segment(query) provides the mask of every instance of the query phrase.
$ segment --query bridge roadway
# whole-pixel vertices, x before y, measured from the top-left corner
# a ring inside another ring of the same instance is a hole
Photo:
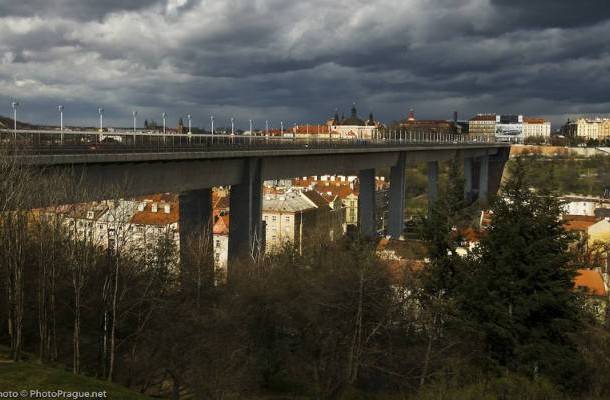
[[[432,199],[437,196],[438,162],[455,158],[463,160],[465,180],[465,196],[471,200],[476,194],[485,203],[489,194],[497,192],[510,145],[492,142],[487,138],[419,132],[410,134],[398,133],[392,137],[372,140],[316,138],[299,138],[231,135],[180,135],[172,134],[99,132],[0,130],[0,147],[9,158],[21,164],[40,167],[48,174],[60,173],[64,178],[78,183],[80,192],[88,194],[83,200],[101,199],[119,188],[122,196],[134,196],[165,192],[180,192],[180,223],[181,240],[186,240],[192,233],[211,230],[211,187],[231,185],[230,207],[231,211],[231,225],[229,239],[230,258],[256,254],[262,245],[262,183],[267,180],[330,174],[358,174],[360,183],[359,206],[359,229],[363,235],[372,236],[376,235],[375,198],[375,169],[390,168],[390,187],[389,234],[399,239],[403,232],[407,165],[424,162],[428,164],[429,194]]]

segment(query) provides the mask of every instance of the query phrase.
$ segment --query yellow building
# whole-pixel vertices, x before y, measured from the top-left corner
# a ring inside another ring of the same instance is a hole
[[[479,114],[469,120],[469,129],[468,133],[472,136],[495,136],[496,132],[496,114]]]
[[[587,229],[588,241],[589,249],[596,242],[610,244],[610,218],[604,218],[591,225]]]
[[[579,137],[589,140],[589,139],[596,140],[603,140],[610,137],[610,119],[604,118],[597,118],[593,119],[585,118],[580,118],[574,121],[570,121],[567,126],[567,133],[572,136]]]

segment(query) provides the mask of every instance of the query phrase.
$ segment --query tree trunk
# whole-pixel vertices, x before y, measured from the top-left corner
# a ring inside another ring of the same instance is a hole
[[[109,369],[107,381],[112,382],[114,369],[115,360],[116,344],[115,345],[116,337],[117,313],[118,282],[119,272],[119,257],[120,256],[116,255],[115,265],[114,284],[113,292],[112,309],[112,321],[110,339],[110,352]]]

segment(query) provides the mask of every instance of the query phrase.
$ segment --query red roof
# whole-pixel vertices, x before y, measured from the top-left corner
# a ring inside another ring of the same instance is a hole
[[[213,234],[220,235],[228,235],[229,231],[229,215],[225,215],[219,217],[214,224],[213,229]]]
[[[585,289],[587,293],[592,295],[599,296],[606,296],[607,293],[602,276],[597,270],[582,269],[577,270],[578,275],[574,279],[574,284],[575,288],[581,288]]]
[[[533,124],[542,124],[548,121],[542,118],[532,117],[524,117],[523,120],[524,123]]]
[[[131,223],[141,225],[158,225],[165,226],[178,222],[179,218],[178,201],[169,203],[165,202],[153,202],[155,201],[146,203],[143,211],[137,211],[131,219]],[[152,208],[153,204],[157,204],[157,211],[153,213]],[[170,207],[169,213],[165,213],[165,205],[169,205]]]
[[[564,228],[568,231],[586,231],[589,227],[597,222],[596,216],[583,216],[571,215],[567,215],[563,217],[564,223]]]
[[[471,118],[470,117],[470,121],[496,121],[496,115],[494,114],[480,114],[476,116]]]

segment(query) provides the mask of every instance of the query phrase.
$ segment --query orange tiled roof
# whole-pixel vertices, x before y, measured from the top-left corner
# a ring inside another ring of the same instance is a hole
[[[564,218],[564,228],[568,231],[586,231],[589,227],[597,222],[596,216],[587,216],[565,215]]]
[[[220,235],[228,235],[229,231],[229,215],[223,215],[225,216],[220,216],[214,224],[213,229],[213,234]]]
[[[143,211],[137,211],[131,219],[131,223],[141,225],[168,225],[179,222],[179,214],[178,201],[166,203],[164,202],[156,203],[158,202],[147,202]],[[166,213],[164,209],[165,204],[170,204],[170,212]],[[152,204],[157,203],[157,212],[152,212]]]
[[[470,118],[470,121],[496,121],[496,115],[492,114],[481,114],[474,117]]]
[[[532,117],[524,117],[523,120],[524,123],[533,124],[542,124],[546,122],[546,120],[542,118]]]
[[[606,296],[607,292],[601,275],[598,271],[594,270],[584,269],[580,269],[577,271],[578,275],[574,279],[574,284],[575,288],[582,288],[586,289],[587,293],[592,295],[599,296]]]

